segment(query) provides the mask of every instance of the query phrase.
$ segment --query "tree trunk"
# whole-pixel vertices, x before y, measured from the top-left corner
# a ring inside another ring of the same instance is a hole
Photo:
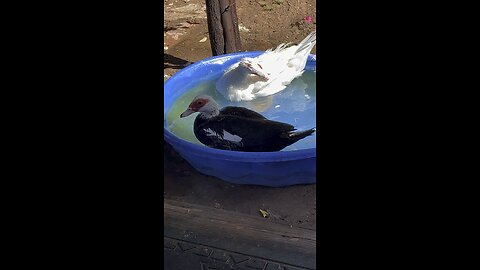
[[[210,42],[212,51],[212,55],[220,55],[225,53],[224,44],[223,28],[222,27],[221,20],[220,3],[216,0],[206,0],[206,5],[207,19],[209,34]]]
[[[206,5],[207,17],[210,41],[213,56],[240,51],[241,47],[236,10],[235,0],[206,0]]]
[[[232,20],[234,25],[233,25],[235,40],[236,47],[236,51],[241,51],[242,49],[239,30],[237,13],[236,8],[236,4],[235,0],[231,0],[231,10]]]

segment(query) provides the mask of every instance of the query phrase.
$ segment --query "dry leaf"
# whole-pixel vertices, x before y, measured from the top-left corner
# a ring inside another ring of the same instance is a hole
[[[205,37],[203,38],[198,42],[205,42],[207,39],[207,37]]]
[[[264,218],[268,217],[268,212],[264,210],[260,209],[259,210],[260,212]]]

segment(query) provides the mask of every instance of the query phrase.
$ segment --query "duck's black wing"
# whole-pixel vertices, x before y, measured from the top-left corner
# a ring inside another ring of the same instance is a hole
[[[274,151],[278,151],[293,143],[289,137],[290,133],[296,129],[293,126],[288,124],[259,118],[255,119],[235,116],[236,115],[222,115],[222,114],[206,121],[195,128],[195,134],[200,141],[209,147],[227,150],[255,152]]]
[[[227,115],[236,116],[254,119],[266,119],[264,116],[252,110],[242,107],[228,106],[221,109],[220,112],[221,115]]]

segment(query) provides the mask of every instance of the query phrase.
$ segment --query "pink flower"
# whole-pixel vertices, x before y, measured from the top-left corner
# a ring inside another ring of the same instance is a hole
[[[313,22],[313,18],[310,16],[306,16],[304,19],[305,22],[312,23]]]

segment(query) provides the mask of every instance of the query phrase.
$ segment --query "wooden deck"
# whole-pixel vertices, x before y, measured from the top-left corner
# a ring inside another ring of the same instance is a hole
[[[200,269],[204,270],[211,269],[256,269],[260,270],[295,269],[316,269],[316,231],[277,223],[269,219],[216,208],[187,203],[168,199],[164,199],[164,239],[165,269],[174,270]]]

